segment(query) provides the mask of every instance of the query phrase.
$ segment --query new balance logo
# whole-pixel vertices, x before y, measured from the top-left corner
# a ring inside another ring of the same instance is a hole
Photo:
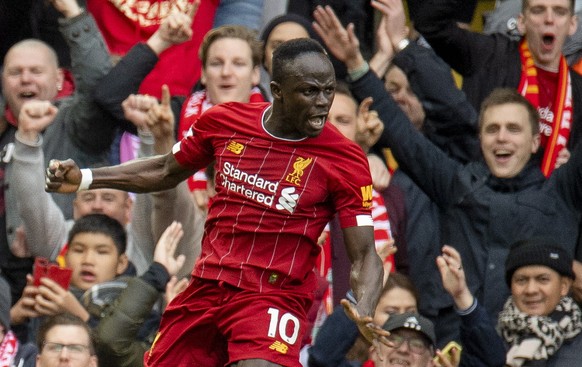
[[[279,197],[279,203],[275,205],[278,210],[286,210],[292,213],[297,205],[297,200],[299,197],[299,195],[294,193],[296,188],[292,187],[288,187],[281,190],[281,197]]]
[[[279,341],[275,341],[270,347],[269,345],[269,349],[274,350],[282,354],[286,354],[289,348],[288,347],[288,346],[283,343]]]
[[[226,149],[236,154],[241,154],[242,150],[244,149],[244,145],[239,143],[235,141],[230,141]]]

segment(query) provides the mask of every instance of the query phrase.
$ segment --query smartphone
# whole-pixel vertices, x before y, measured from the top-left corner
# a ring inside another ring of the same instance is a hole
[[[452,349],[455,348],[459,351],[459,356],[462,351],[462,347],[458,343],[454,341],[450,341],[441,351],[444,357],[445,358],[449,360],[447,361],[451,361],[453,357],[452,356]],[[435,363],[438,363],[439,358],[437,354],[433,359]]]
[[[69,268],[62,268],[55,264],[50,263],[47,259],[43,258],[36,258],[33,271],[34,285],[39,287],[40,283],[40,279],[43,277],[47,277],[54,281],[66,290],[68,290],[72,274],[72,270]]]

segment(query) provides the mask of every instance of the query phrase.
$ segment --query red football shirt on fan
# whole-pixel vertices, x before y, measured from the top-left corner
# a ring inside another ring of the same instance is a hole
[[[146,0],[134,1],[120,0],[116,1],[96,0],[87,0],[87,9],[93,15],[111,54],[123,56],[138,42],[145,42],[157,29],[170,12],[174,10],[185,12],[189,9],[194,0]],[[201,67],[201,62],[198,56],[199,48],[203,38],[212,27],[215,13],[220,0],[202,0],[192,23],[193,34],[192,39],[181,44],[173,46],[162,53],[153,70],[149,73],[140,86],[140,93],[161,97],[161,88],[162,84],[168,84],[172,95],[189,95],[192,88],[200,77]]]
[[[328,222],[337,210],[342,227],[372,225],[370,210],[372,186],[367,160],[361,148],[347,139],[328,122],[319,137],[290,140],[274,137],[265,130],[263,122],[269,103],[242,104],[233,102],[219,105],[207,110],[192,127],[192,133],[175,145],[173,151],[176,159],[181,165],[196,170],[206,166],[216,157],[216,194],[209,209],[201,253],[192,274],[197,277],[222,280],[237,287],[261,292],[273,289],[285,289],[309,292],[315,288],[314,266],[319,250],[317,239]]]

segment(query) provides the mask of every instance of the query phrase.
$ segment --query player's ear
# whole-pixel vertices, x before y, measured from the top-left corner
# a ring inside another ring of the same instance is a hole
[[[270,83],[271,93],[274,99],[282,99],[281,88],[278,82],[274,81],[271,81]]]

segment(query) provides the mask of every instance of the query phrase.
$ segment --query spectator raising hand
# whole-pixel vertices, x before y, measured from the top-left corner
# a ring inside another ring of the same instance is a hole
[[[183,278],[179,280],[176,276],[172,276],[166,286],[165,297],[164,296],[166,305],[170,303],[177,295],[186,289],[189,281],[188,278]]]
[[[185,256],[181,255],[174,257],[177,245],[182,237],[184,233],[182,229],[182,225],[178,222],[174,221],[163,233],[157,243],[154,253],[154,261],[164,266],[168,272],[170,276],[175,276],[180,269],[184,265]]]
[[[348,71],[356,69],[365,62],[359,48],[359,41],[354,32],[354,24],[349,24],[345,29],[330,6],[321,7],[319,5],[314,12],[314,18],[316,21],[313,26],[317,33],[321,37],[329,51],[339,60],[345,63]]]
[[[48,0],[64,17],[68,18],[72,18],[81,14],[82,10],[78,4],[76,0]]]
[[[148,129],[147,116],[148,112],[153,106],[158,104],[158,100],[153,96],[138,94],[130,94],[122,103],[123,113],[125,118],[132,123],[139,129],[145,130]]]
[[[52,123],[58,112],[58,108],[48,101],[32,100],[24,103],[22,107],[18,118],[19,128],[16,134],[17,134],[18,138],[27,143],[35,144],[39,142],[39,135]]]
[[[161,103],[153,96],[138,94],[131,94],[123,101],[122,106],[125,118],[134,124],[139,129],[151,132],[157,140],[163,137],[171,137],[173,140],[175,118],[171,108],[171,97],[169,88],[165,83],[162,87],[162,99]]]
[[[382,13],[386,20],[381,24],[385,27],[379,29],[378,32],[383,31],[392,44],[393,50],[397,52],[400,51],[399,43],[407,38],[409,34],[409,29],[406,25],[406,20],[402,0],[378,0],[372,2],[372,6]]]
[[[406,25],[406,20],[403,6],[401,0],[372,1],[372,6],[381,13],[382,17],[376,32],[376,36],[377,50],[369,62],[371,69],[375,72],[378,77],[383,78],[387,71],[395,55],[401,50],[401,46],[400,42],[407,39],[409,33],[409,29]]]
[[[192,4],[187,13],[182,12],[174,8],[169,15],[165,18],[156,32],[148,39],[147,43],[157,55],[171,46],[185,42],[191,39],[193,34],[192,27],[193,18],[197,11],[200,4],[200,0],[197,0]]]
[[[377,142],[384,129],[384,126],[381,120],[380,120],[376,111],[370,109],[370,107],[373,102],[373,98],[366,98],[360,103],[357,118],[357,122],[356,141],[362,148],[366,152]]]
[[[369,61],[370,68],[375,72],[378,77],[382,78],[388,69],[395,54],[392,44],[388,35],[385,29],[388,18],[385,14],[380,18],[380,22],[377,28],[376,35],[376,42],[377,48],[376,52]]]
[[[175,120],[171,105],[171,97],[169,88],[165,83],[162,87],[162,98],[161,103],[154,104],[149,110],[147,114],[147,126],[155,137],[156,141],[167,139],[170,139],[172,143],[175,141],[174,136],[175,127],[174,129]]]
[[[458,251],[451,246],[445,245],[442,249],[442,255],[437,257],[436,261],[441,275],[444,288],[453,298],[457,307],[462,310],[466,310],[473,304],[474,298],[470,292],[467,285],[460,255]]]

